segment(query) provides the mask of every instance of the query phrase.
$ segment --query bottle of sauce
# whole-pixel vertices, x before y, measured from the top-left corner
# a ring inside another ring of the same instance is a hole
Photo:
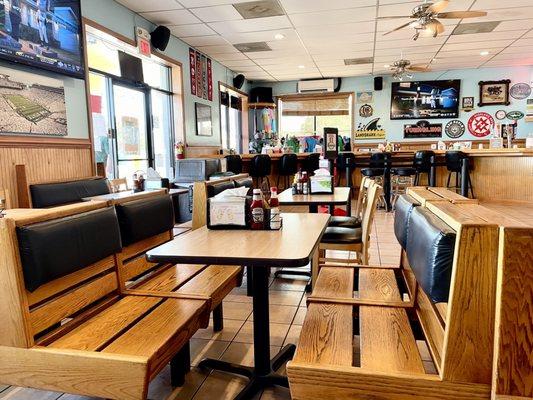
[[[133,182],[133,190],[134,192],[138,192],[139,190],[139,184],[138,175],[135,173],[134,173],[132,178]]]
[[[303,192],[303,185],[302,178],[303,180],[301,168],[298,172],[297,189],[298,194],[302,194]]]
[[[278,195],[276,186],[271,188],[270,209],[270,229],[277,230],[281,229],[281,217],[280,213]]]
[[[304,171],[303,173],[302,180],[302,193],[303,195],[307,195],[309,192],[309,181],[308,177],[307,172]]]
[[[264,229],[264,210],[262,196],[260,189],[253,189],[253,199],[250,207],[251,209],[251,229],[255,230],[259,230]]]

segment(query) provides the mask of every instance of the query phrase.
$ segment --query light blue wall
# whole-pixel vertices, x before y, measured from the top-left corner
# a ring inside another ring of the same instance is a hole
[[[221,145],[220,130],[219,101],[218,82],[221,81],[231,85],[234,73],[230,70],[213,60],[213,101],[204,100],[191,94],[188,54],[189,46],[175,37],[172,37],[164,54],[181,62],[183,66],[184,92],[184,111],[186,140],[189,145]],[[154,25],[125,7],[112,0],[81,0],[82,15],[100,24],[113,31],[134,39],[134,27],[139,26],[153,31]],[[210,105],[212,109],[213,137],[196,136],[195,117],[195,101]]]
[[[526,67],[500,68],[493,68],[462,70],[455,70],[416,74],[413,80],[456,79],[461,79],[461,97],[475,96],[476,105],[479,100],[479,81],[510,79],[512,84],[520,82],[533,83],[533,66]],[[374,115],[369,119],[359,118],[358,111],[361,104],[355,104],[355,128],[360,122],[367,123],[371,118],[381,117],[380,122],[385,130],[389,141],[410,141],[426,140],[436,142],[434,138],[422,139],[403,139],[403,125],[413,123],[417,120],[390,120],[391,86],[392,77],[388,76],[384,78],[383,91],[374,91]],[[494,115],[497,110],[503,109],[507,111],[519,110],[526,114],[526,100],[517,100],[510,98],[511,105],[507,107],[499,106],[476,107],[472,112],[460,112],[459,118],[466,126],[469,118],[473,113],[481,111]],[[341,92],[353,92],[373,90],[373,77],[368,75],[363,77],[351,77],[342,79]],[[275,95],[287,94],[296,92],[296,81],[269,83],[257,83],[253,86],[271,86]],[[518,137],[525,138],[529,133],[533,133],[533,123],[528,123],[523,119],[518,122]],[[458,140],[462,141],[479,139],[469,133],[466,127],[466,133]],[[434,119],[431,123],[441,123],[445,126],[449,119]],[[443,132],[443,140],[451,140],[446,136]],[[507,120],[502,122],[507,123],[511,121]]]

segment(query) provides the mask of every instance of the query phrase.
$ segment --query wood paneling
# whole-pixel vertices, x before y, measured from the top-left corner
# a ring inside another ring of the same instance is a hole
[[[18,207],[18,200],[15,170],[15,164],[26,164],[27,182],[76,179],[94,175],[91,157],[91,147],[89,141],[77,144],[67,140],[67,142],[34,143],[30,144],[26,141],[16,144],[9,145],[5,142],[0,142],[0,187],[9,190],[13,208]]]

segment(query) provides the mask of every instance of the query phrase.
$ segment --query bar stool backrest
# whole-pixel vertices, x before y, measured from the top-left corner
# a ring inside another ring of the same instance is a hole
[[[463,159],[467,158],[466,154],[460,151],[447,151],[445,155],[446,166],[448,171],[451,172],[461,172],[462,162]]]
[[[250,165],[250,176],[255,177],[264,177],[270,175],[271,171],[271,159],[269,155],[263,154],[255,155],[252,159]]]
[[[293,153],[288,153],[290,154],[285,154],[281,156],[279,163],[279,174],[283,176],[294,175],[297,171],[298,163],[298,159],[297,155]]]
[[[417,172],[429,173],[431,168],[431,158],[436,154],[432,151],[428,150],[420,150],[415,153],[413,161],[413,166]]]
[[[225,158],[226,159],[227,171],[236,174],[241,174],[243,169],[242,160],[242,158],[238,155],[226,155]]]
[[[311,154],[310,154],[306,157],[304,165],[304,169],[309,175],[313,174],[315,170],[319,169],[320,154],[318,153],[313,153]]]
[[[343,170],[344,170],[348,167],[355,168],[356,162],[356,158],[354,154],[350,152],[346,152],[346,153],[342,152],[344,153],[339,153],[337,157],[337,168]]]
[[[370,168],[385,168],[386,164],[390,161],[390,153],[382,152],[376,152],[371,155],[369,164]]]

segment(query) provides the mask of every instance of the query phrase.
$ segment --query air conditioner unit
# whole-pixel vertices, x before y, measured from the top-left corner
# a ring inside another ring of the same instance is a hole
[[[322,79],[318,80],[303,80],[298,82],[298,93],[321,92],[333,92],[335,86],[334,79]]]

